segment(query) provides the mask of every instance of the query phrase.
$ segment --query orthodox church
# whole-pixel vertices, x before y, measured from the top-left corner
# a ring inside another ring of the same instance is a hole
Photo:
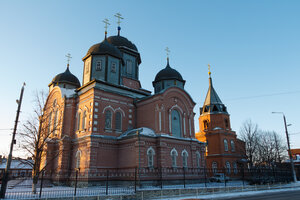
[[[219,169],[227,168],[226,169],[228,175],[232,173],[233,175],[238,173],[238,168],[244,165],[246,161],[245,145],[244,141],[238,139],[236,134],[231,128],[230,121],[230,117],[226,106],[222,102],[218,95],[213,86],[210,69],[209,71],[209,86],[207,94],[203,105],[200,109],[199,126],[200,131],[196,134],[196,138],[200,141],[207,143],[206,156],[206,162],[207,168],[211,168],[215,172]]]
[[[119,25],[117,35],[108,37],[106,31],[103,41],[90,47],[83,59],[83,75],[81,84],[77,77],[71,73],[69,64],[64,72],[55,76],[49,85],[49,93],[45,107],[46,119],[44,124],[51,135],[47,142],[45,154],[42,163],[46,170],[53,174],[53,179],[66,179],[73,172],[77,170],[85,174],[87,179],[92,178],[93,174],[104,169],[126,169],[139,167],[148,168],[199,168],[204,166],[205,143],[195,139],[194,120],[194,110],[195,103],[189,94],[184,88],[185,81],[179,72],[170,66],[169,57],[167,60],[166,67],[159,71],[152,82],[154,89],[154,94],[147,90],[142,88],[139,77],[139,68],[142,61],[137,46],[121,35]]]

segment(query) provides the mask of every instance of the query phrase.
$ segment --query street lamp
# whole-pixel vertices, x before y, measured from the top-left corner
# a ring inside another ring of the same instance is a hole
[[[286,123],[286,119],[285,116],[283,112],[272,112],[272,114],[282,114],[283,116],[285,128],[286,138],[287,138],[288,150],[290,160],[292,171],[292,175],[295,183],[296,182],[297,182],[296,174],[295,171],[294,164],[291,152],[289,138],[287,127],[288,126],[292,125],[290,124],[287,125]]]

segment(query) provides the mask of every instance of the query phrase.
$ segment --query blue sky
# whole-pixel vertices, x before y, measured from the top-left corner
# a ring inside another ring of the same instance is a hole
[[[186,82],[185,88],[197,104],[194,110],[196,114],[195,120],[196,130],[198,130],[199,107],[203,104],[208,87],[207,63],[211,64],[213,84],[221,99],[228,108],[231,118],[232,129],[238,133],[243,122],[248,119],[258,124],[261,129],[265,130],[276,131],[285,138],[282,116],[271,114],[272,111],[280,111],[285,113],[288,123],[293,124],[289,128],[292,148],[300,148],[300,134],[293,134],[300,132],[299,116],[300,86],[299,81],[300,67],[300,25],[300,1],[292,1],[261,0],[253,1],[212,1],[173,1],[169,0],[143,1],[134,0],[120,1],[78,1],[57,0],[49,1],[8,1],[0,0],[0,62],[1,76],[0,83],[2,108],[0,114],[0,154],[8,152],[11,136],[11,130],[5,130],[13,127],[17,105],[15,101],[19,96],[21,85],[25,81],[27,85],[25,91],[21,117],[22,121],[31,114],[33,95],[35,90],[48,89],[48,85],[56,74],[63,72],[66,67],[66,54],[71,53],[73,58],[70,63],[70,70],[82,81],[83,58],[90,46],[103,40],[104,36],[104,25],[101,21],[105,18],[110,19],[111,25],[108,29],[108,36],[117,34],[117,26],[114,14],[120,12],[123,16],[121,35],[125,36],[136,45],[141,55],[140,76],[142,87],[153,91],[152,82],[157,72],[166,66],[166,57],[165,48],[170,47],[170,65],[181,73]]]

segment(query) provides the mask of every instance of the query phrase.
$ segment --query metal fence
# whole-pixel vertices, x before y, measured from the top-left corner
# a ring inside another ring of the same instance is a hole
[[[290,169],[276,169],[258,168],[248,169],[240,168],[236,169],[216,168],[212,169],[208,168],[137,168],[115,169],[99,169],[93,173],[87,173],[78,171],[71,171],[61,174],[56,174],[53,172],[44,172],[41,176],[37,186],[37,193],[33,194],[31,190],[32,179],[27,177],[11,177],[6,194],[6,198],[15,199],[52,198],[59,197],[82,196],[128,195],[133,194],[139,190],[152,189],[189,188],[194,188],[235,187],[246,186],[250,184],[260,185],[267,184],[272,184],[280,182],[290,182],[292,178]]]

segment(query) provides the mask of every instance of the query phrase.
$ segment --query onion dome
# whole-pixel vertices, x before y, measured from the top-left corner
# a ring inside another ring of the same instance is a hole
[[[113,45],[108,42],[106,38],[105,40],[100,43],[93,45],[88,51],[86,55],[83,59],[84,61],[88,56],[93,55],[109,55],[117,58],[122,59],[122,55],[118,48],[117,48]]]
[[[180,73],[176,70],[170,67],[169,62],[169,61],[168,59],[167,65],[164,69],[160,70],[156,76],[154,82],[157,82],[163,80],[171,80],[176,79],[174,80],[184,81]]]
[[[77,88],[81,87],[80,86],[80,83],[77,77],[70,72],[69,67],[70,66],[68,66],[65,72],[59,74],[54,77],[52,81],[49,85],[54,84],[54,85],[65,84],[69,84],[76,87]]]
[[[107,38],[107,41],[111,44],[118,47],[125,47],[135,51],[138,52],[138,50],[136,46],[130,41],[126,38],[119,35],[115,36],[111,36]]]

